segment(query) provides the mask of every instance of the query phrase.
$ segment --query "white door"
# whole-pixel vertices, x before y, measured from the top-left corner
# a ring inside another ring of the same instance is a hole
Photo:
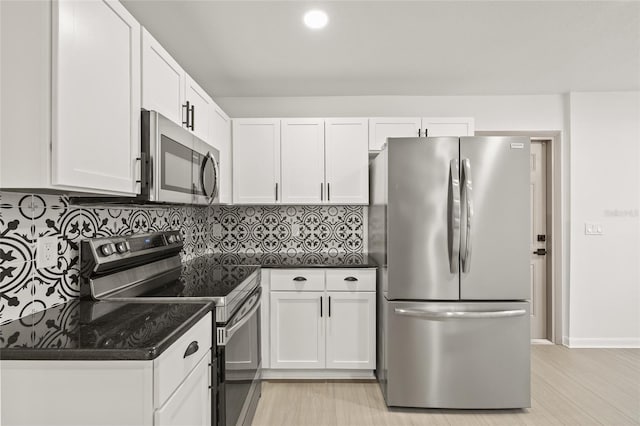
[[[440,136],[474,136],[474,119],[467,117],[442,117],[438,118],[428,117],[426,118],[422,118],[422,132],[421,136],[435,137]]]
[[[101,190],[134,195],[137,191],[137,158],[140,152],[140,25],[119,2],[93,0],[89,1],[64,1],[54,2],[53,36],[53,59],[52,184]]]
[[[327,292],[326,367],[340,369],[375,369],[376,329],[376,303],[375,292]]]
[[[209,366],[210,356],[205,356],[197,365],[184,381],[161,408],[157,409],[154,414],[154,426],[203,426],[210,425],[211,409],[211,392],[209,388],[211,370]]]
[[[185,79],[186,83],[185,90],[185,98],[189,105],[189,113],[188,126],[197,137],[206,142],[210,143],[213,108],[213,101],[209,95],[187,74]]]
[[[283,368],[316,369],[325,367],[325,343],[323,310],[326,311],[324,292],[271,292],[270,299],[271,364],[271,369]]]
[[[386,142],[388,137],[418,137],[421,126],[421,119],[414,117],[394,117],[390,118],[369,118],[369,151],[379,151]]]
[[[289,204],[316,204],[321,202],[324,197],[324,121],[320,119],[283,119],[282,124],[281,147],[282,187],[282,202]]]
[[[186,111],[183,107],[184,102],[185,72],[169,54],[151,35],[147,30],[142,28],[142,105],[144,109],[156,111],[178,124],[182,126]]]
[[[368,124],[367,119],[344,119],[325,119],[325,170],[326,192],[325,201],[334,204],[368,204]]]
[[[219,150],[220,154],[220,164],[219,168],[220,178],[220,191],[219,202],[226,204],[231,203],[232,193],[232,164],[231,141],[231,121],[224,111],[218,107],[214,102],[213,105],[213,115],[211,144]]]
[[[547,232],[546,220],[546,141],[531,141],[531,185],[530,189],[531,201],[531,263],[530,267],[531,277],[531,339],[547,339],[547,254],[542,254],[546,249]],[[544,241],[538,241],[544,237]],[[535,253],[540,250],[540,254]]]
[[[233,204],[255,204],[274,203],[280,200],[279,192],[280,172],[280,119],[236,119],[232,121],[233,137],[232,147],[233,151],[232,159],[233,165],[232,171],[233,179]]]

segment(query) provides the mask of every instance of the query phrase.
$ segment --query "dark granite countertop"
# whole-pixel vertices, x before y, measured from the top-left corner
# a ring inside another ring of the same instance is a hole
[[[77,299],[2,325],[0,325],[0,359],[5,360],[150,360],[156,358],[198,321],[213,309],[213,303],[186,303],[180,304],[158,303],[138,303],[81,301]]]
[[[371,257],[366,253],[252,253],[225,253],[221,254],[207,255],[215,262],[222,265],[258,265],[264,268],[376,268],[377,266]]]

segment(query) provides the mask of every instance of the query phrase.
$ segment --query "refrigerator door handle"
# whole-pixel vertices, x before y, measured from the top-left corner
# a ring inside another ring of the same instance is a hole
[[[458,159],[453,159],[450,161],[449,174],[449,191],[451,195],[451,201],[448,226],[450,235],[449,248],[450,273],[455,274],[459,272],[460,237],[460,223],[461,217],[459,168],[458,163]]]
[[[492,311],[435,311],[418,309],[400,308],[395,308],[394,310],[396,314],[408,316],[414,316],[437,320],[440,319],[483,319],[506,318],[522,316],[526,314],[526,310],[523,309]]]
[[[467,273],[470,271],[471,265],[472,243],[471,239],[472,235],[473,202],[472,197],[472,186],[471,167],[469,159],[463,159],[462,162],[462,191],[461,189],[462,198],[466,213],[466,222],[464,244],[464,251],[461,257],[462,263],[462,272]]]

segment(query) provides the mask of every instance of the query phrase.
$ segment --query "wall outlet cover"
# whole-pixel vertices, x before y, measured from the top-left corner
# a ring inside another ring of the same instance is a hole
[[[37,247],[36,268],[47,268],[56,266],[57,260],[57,246],[58,242],[56,237],[40,237],[37,241]]]

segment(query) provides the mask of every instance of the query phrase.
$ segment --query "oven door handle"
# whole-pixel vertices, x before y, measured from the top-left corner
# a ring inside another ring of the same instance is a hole
[[[226,340],[228,341],[237,330],[247,323],[254,313],[259,309],[261,302],[262,293],[262,289],[260,286],[258,291],[259,295],[254,304],[246,314],[235,324],[231,327],[225,330],[226,332]]]

